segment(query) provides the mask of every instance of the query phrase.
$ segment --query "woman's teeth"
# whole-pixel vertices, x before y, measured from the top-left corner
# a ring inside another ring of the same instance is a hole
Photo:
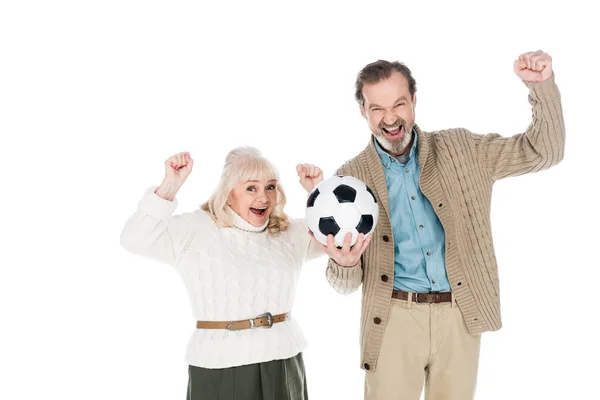
[[[251,212],[255,213],[253,214],[261,215],[265,213],[266,207],[262,208],[250,208]]]

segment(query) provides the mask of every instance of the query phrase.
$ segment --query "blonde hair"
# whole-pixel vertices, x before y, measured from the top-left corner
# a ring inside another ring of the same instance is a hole
[[[279,173],[272,163],[262,156],[261,152],[257,149],[252,147],[239,147],[232,150],[227,154],[220,180],[212,195],[205,203],[201,205],[201,209],[207,211],[218,226],[223,227],[232,227],[233,223],[227,212],[227,201],[234,187],[240,182],[251,180],[266,180],[279,179]],[[283,211],[286,201],[286,196],[282,187],[278,182],[277,186],[277,202],[270,214],[267,229],[269,233],[275,235],[287,229],[290,223],[288,216]]]

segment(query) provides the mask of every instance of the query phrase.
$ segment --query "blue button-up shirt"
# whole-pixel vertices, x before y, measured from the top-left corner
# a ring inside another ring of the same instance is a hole
[[[413,130],[414,139],[407,163],[403,164],[394,157],[385,152],[374,138],[375,146],[383,165],[388,191],[391,221],[395,247],[394,270],[394,289],[414,292],[451,291],[445,267],[445,234],[442,226],[430,202],[421,192],[419,186],[420,169],[417,157],[418,140],[416,131]]]

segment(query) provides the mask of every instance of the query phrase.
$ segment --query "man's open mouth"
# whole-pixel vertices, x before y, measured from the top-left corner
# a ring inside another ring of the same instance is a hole
[[[400,135],[403,129],[403,126],[401,125],[397,127],[387,128],[383,128],[382,126],[382,130],[389,136],[392,137],[396,137]]]

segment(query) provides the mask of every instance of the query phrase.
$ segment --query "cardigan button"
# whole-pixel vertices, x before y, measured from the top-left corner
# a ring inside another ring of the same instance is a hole
[[[383,235],[382,238],[384,242],[389,242],[389,236],[387,235]]]
[[[384,275],[381,276],[381,280],[384,282],[387,282],[388,280],[388,276],[384,274]]]
[[[378,325],[382,322],[380,318],[379,317],[375,317],[374,319],[374,323]]]
[[[370,370],[370,365],[367,363],[365,363],[364,366],[365,370]]]

